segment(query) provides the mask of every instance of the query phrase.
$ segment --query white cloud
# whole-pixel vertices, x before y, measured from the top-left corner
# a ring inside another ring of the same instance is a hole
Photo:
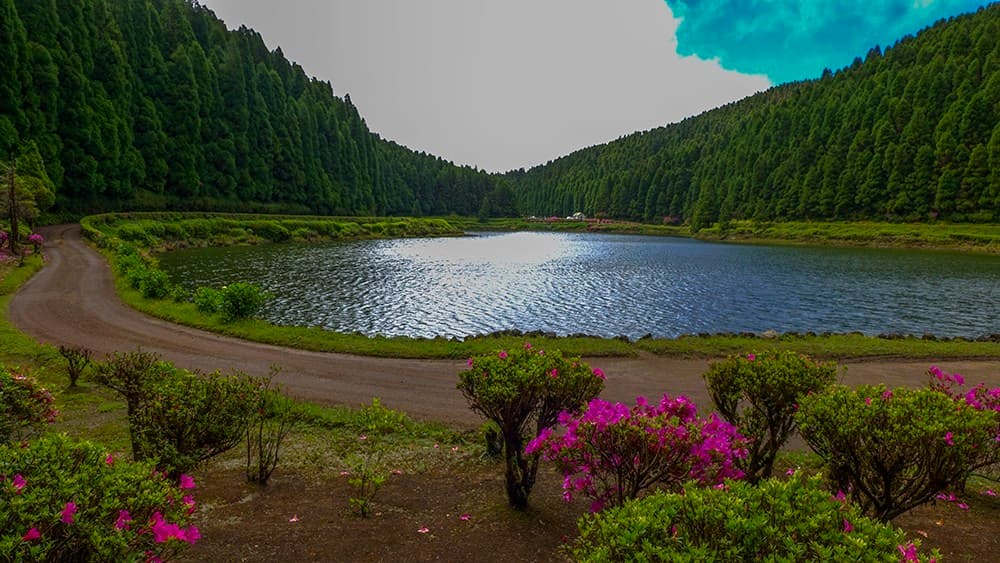
[[[402,144],[459,162],[493,170],[527,167],[632,132],[671,123],[769,87],[767,78],[724,71],[718,63],[676,55],[676,21],[662,0],[510,0],[499,2],[476,0],[291,0],[202,0],[233,28],[243,24],[258,30],[271,48],[280,46],[287,57],[302,64],[308,74],[332,82],[338,95],[349,93],[373,130]]]

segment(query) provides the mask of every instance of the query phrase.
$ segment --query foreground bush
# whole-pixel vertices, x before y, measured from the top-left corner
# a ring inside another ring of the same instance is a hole
[[[989,446],[980,451],[978,458],[969,468],[970,473],[975,472],[988,479],[1000,482],[1000,387],[992,388],[988,387],[982,382],[966,389],[965,379],[959,374],[949,374],[944,372],[936,366],[931,366],[928,371],[929,380],[929,387],[945,394],[954,401],[964,403],[977,410],[991,413],[996,423],[996,438]]]
[[[733,463],[746,454],[744,441],[733,426],[713,415],[707,419],[697,418],[695,405],[682,396],[672,400],[666,393],[658,404],[650,406],[644,397],[637,398],[637,405],[631,408],[623,404],[594,399],[579,417],[565,411],[559,417],[559,424],[566,428],[558,435],[549,427],[527,446],[526,454],[542,453],[544,458],[556,462],[564,476],[564,497],[569,501],[575,491],[596,500],[591,511],[598,511],[607,503],[617,505],[639,496],[644,490],[657,486],[676,491],[688,480],[703,485],[721,484],[725,479],[741,478],[743,474]]]
[[[189,493],[194,483],[187,477],[179,486],[155,472],[150,464],[117,460],[96,446],[88,443],[76,443],[63,436],[50,435],[31,442],[27,447],[0,446],[0,561],[145,561],[169,558],[199,538],[198,529],[189,524],[195,503]]]
[[[803,398],[796,419],[803,438],[824,461],[835,491],[842,490],[870,516],[886,521],[934,498],[940,491],[963,482],[970,469],[980,458],[980,452],[991,447],[996,437],[996,422],[991,413],[979,411],[963,402],[956,403],[949,396],[932,389],[909,390],[903,389],[889,390],[883,385],[853,388],[834,386],[824,392]]]
[[[510,504],[516,508],[524,508],[536,478],[539,456],[525,453],[524,448],[527,442],[535,438],[546,428],[553,426],[561,412],[577,413],[604,389],[604,374],[598,369],[593,370],[576,358],[564,358],[560,352],[536,350],[526,343],[523,349],[510,352],[504,351],[469,359],[469,369],[459,374],[459,389],[469,402],[471,408],[499,426],[504,445],[506,491]]]
[[[837,370],[835,363],[818,363],[804,355],[791,352],[768,352],[743,356],[733,356],[724,361],[713,362],[704,376],[711,396],[721,416],[738,427],[741,433],[749,439],[748,455],[737,462],[746,475],[746,479],[752,482],[771,476],[775,458],[794,430],[794,416],[798,406],[799,398],[809,393],[821,391],[835,382]]]
[[[39,431],[43,426],[54,421],[58,413],[53,405],[54,400],[50,392],[39,385],[35,379],[22,373],[18,368],[7,368],[0,365],[0,445],[10,442],[24,439]]]
[[[683,494],[657,493],[596,514],[583,517],[579,522],[580,536],[567,549],[574,560],[584,562],[669,561],[673,562],[742,561],[832,561],[898,562],[905,557],[910,561],[920,560],[915,547],[907,542],[903,532],[862,515],[856,507],[837,500],[822,488],[819,478],[806,479],[795,477],[788,481],[765,480],[754,486],[744,482],[730,482],[726,488],[687,488]]]
[[[138,461],[155,459],[159,469],[174,475],[191,470],[203,461],[229,450],[241,442],[257,401],[261,382],[243,375],[230,376],[194,374],[174,367],[155,354],[139,350],[131,353],[117,353],[106,361],[98,364],[93,377],[96,382],[119,393],[126,403],[133,458]]]

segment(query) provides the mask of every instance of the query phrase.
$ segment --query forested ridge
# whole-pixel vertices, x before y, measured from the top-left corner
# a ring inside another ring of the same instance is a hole
[[[916,35],[903,38],[884,52],[877,47],[838,73],[825,72],[821,79],[784,85],[669,126],[627,136],[608,144],[584,149],[528,171],[512,171],[523,213],[544,215],[578,212],[650,221],[688,221],[696,228],[733,219],[851,219],[1000,221],[1000,4],[993,4],[973,14],[942,21]]]
[[[20,177],[45,187],[25,192],[29,208],[46,208],[54,191],[57,210],[94,211],[118,208],[151,208],[297,211],[346,215],[476,214],[498,178],[384,141],[370,131],[348,96],[335,97],[332,84],[312,79],[278,49],[270,51],[259,34],[245,27],[231,32],[211,11],[192,0],[0,0],[0,161],[15,153]]]

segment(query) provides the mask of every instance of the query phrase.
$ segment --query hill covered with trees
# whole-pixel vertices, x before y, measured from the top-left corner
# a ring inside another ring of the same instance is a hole
[[[669,126],[627,136],[609,144],[588,148],[533,169],[511,173],[523,212],[538,215],[565,215],[575,211],[648,221],[689,221],[695,228],[729,220],[856,219],[922,220],[938,217],[958,221],[1000,221],[1000,4],[993,4],[975,13],[943,21],[882,51],[877,47],[838,73],[824,72],[822,79],[784,85]]]
[[[335,97],[331,84],[312,79],[278,50],[270,51],[259,34],[245,27],[231,32],[211,11],[192,0],[0,0],[0,160],[12,153],[36,168],[44,162],[43,200],[54,194],[58,209],[92,211],[114,208],[150,208],[295,211],[336,214],[476,214],[496,184],[496,177],[382,140],[370,131],[348,96]]]

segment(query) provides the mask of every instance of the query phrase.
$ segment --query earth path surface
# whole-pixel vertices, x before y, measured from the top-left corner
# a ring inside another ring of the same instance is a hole
[[[322,404],[361,405],[378,396],[384,405],[419,418],[470,427],[480,422],[455,387],[458,373],[465,367],[465,361],[380,358],[306,351],[241,340],[169,323],[138,312],[121,303],[115,291],[111,270],[105,260],[82,240],[79,224],[43,227],[48,264],[15,295],[9,306],[8,316],[17,328],[47,344],[87,347],[101,356],[116,351],[134,350],[137,346],[160,354],[180,367],[210,372],[239,370],[252,375],[266,375],[273,364],[282,367],[276,380],[294,397]],[[593,358],[587,360],[608,374],[604,399],[631,402],[638,394],[656,398],[664,393],[687,395],[705,410],[711,405],[701,374],[707,369],[708,360],[672,358],[645,354],[637,358]],[[891,386],[918,386],[924,384],[928,360],[881,359],[850,362],[840,381],[849,384],[884,382]],[[964,374],[969,381],[1000,385],[1000,360],[949,360],[936,363],[945,371]]]

